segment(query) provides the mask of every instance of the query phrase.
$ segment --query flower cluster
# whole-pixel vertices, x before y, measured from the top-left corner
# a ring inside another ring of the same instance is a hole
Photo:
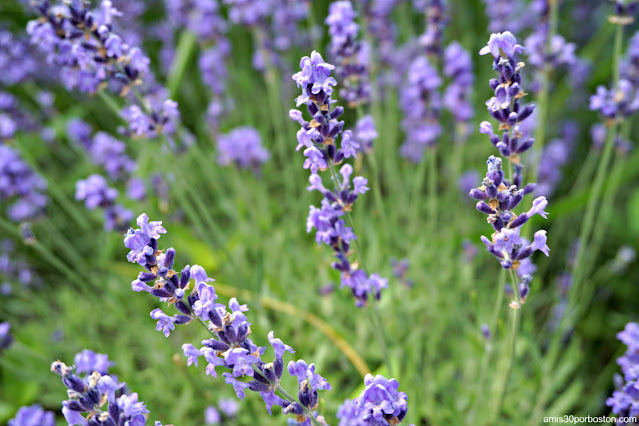
[[[213,406],[209,406],[205,411],[205,424],[208,426],[212,426],[220,424],[227,420],[232,421],[240,410],[239,404],[233,399],[222,398],[218,402],[217,407]]]
[[[43,194],[47,186],[46,182],[29,167],[22,159],[18,151],[7,145],[0,145],[0,201],[17,198],[8,208],[7,213],[10,219],[17,222],[33,219],[41,213],[48,202],[48,197]]]
[[[109,0],[102,0],[100,7],[90,11],[82,0],[73,0],[68,3],[52,6],[48,0],[38,0],[33,6],[41,17],[28,23],[27,30],[33,44],[46,54],[47,62],[65,70],[60,75],[67,88],[75,88],[83,92],[93,93],[108,87],[124,96],[137,89],[144,83],[154,91],[144,98],[139,93],[134,98],[140,103],[127,106],[122,111],[121,116],[129,122],[130,131],[135,135],[152,138],[161,133],[169,135],[173,133],[179,116],[176,103],[166,98],[164,91],[156,87],[149,69],[150,61],[139,48],[128,44],[114,30],[114,18],[123,15]]]
[[[115,200],[118,194],[116,189],[109,187],[104,177],[98,174],[93,174],[83,180],[76,181],[76,192],[75,196],[76,200],[84,202],[87,209],[92,210],[99,208],[103,210],[105,221],[104,226],[106,231],[113,230],[123,230],[127,228],[127,224],[133,217],[133,213],[119,204],[116,204]]]
[[[395,80],[394,72],[391,68],[394,62],[398,41],[398,29],[396,24],[392,18],[392,12],[399,2],[399,0],[364,0],[362,3],[367,25],[367,31],[372,39],[376,50],[375,63],[371,63],[371,67],[377,67],[377,75],[382,85],[389,84]]]
[[[428,4],[426,6],[426,28],[424,33],[419,38],[419,45],[424,48],[427,55],[433,58],[441,58],[443,52],[442,41],[444,28],[446,24],[446,18],[444,6],[444,0],[428,0]]]
[[[402,422],[407,412],[407,395],[403,392],[398,392],[399,384],[395,379],[388,380],[381,375],[374,376],[367,374],[364,380],[365,388],[359,396],[353,400],[346,400],[343,405],[339,408],[337,416],[340,420],[339,426],[350,426],[354,425],[359,426],[386,426],[398,424]]]
[[[63,402],[62,412],[69,425],[88,426],[116,425],[145,426],[146,422],[145,414],[149,412],[143,402],[138,400],[138,393],[125,394],[123,390],[125,383],[120,383],[111,376],[94,371],[88,374],[83,378],[74,374],[74,367],[69,367],[60,361],[54,361],[51,367],[51,371],[61,376],[63,383],[68,389],[69,399]],[[108,406],[105,412],[102,408],[105,404]],[[162,426],[157,420],[154,426]]]
[[[520,0],[482,0],[486,7],[485,12],[488,18],[488,29],[493,32],[508,30],[512,32],[518,32],[526,27],[527,9],[526,4]]]
[[[187,266],[179,272],[173,270],[175,251],[172,247],[164,251],[158,249],[158,240],[166,231],[161,221],[149,221],[149,216],[144,213],[137,218],[138,229],[130,229],[124,239],[125,246],[130,249],[127,260],[144,266],[146,272],[139,273],[138,278],[132,282],[132,289],[137,292],[144,291],[177,308],[179,314],[170,316],[158,308],[151,311],[151,317],[158,321],[157,330],[162,332],[168,337],[176,325],[199,321],[206,326],[213,337],[202,341],[200,349],[191,344],[184,344],[182,348],[188,364],[198,365],[199,358],[203,357],[207,363],[206,374],[217,377],[216,367],[228,370],[223,373],[226,383],[231,384],[239,398],[244,399],[246,389],[259,393],[263,399],[270,415],[273,404],[281,406],[283,414],[295,414],[300,423],[310,425],[310,418],[317,407],[317,390],[330,389],[330,385],[320,376],[314,372],[314,365],[307,366],[307,381],[300,384],[300,392],[296,401],[281,389],[280,382],[284,369],[283,357],[285,352],[294,353],[293,349],[274,336],[273,330],[267,335],[275,356],[272,362],[262,361],[265,347],[258,347],[248,336],[253,333],[244,311],[248,311],[247,305],[240,305],[235,298],[230,299],[228,307],[217,302],[218,297],[213,286],[207,283],[215,280],[208,277],[205,270],[199,265]],[[289,374],[300,377],[303,361],[299,359],[293,368],[289,363]],[[191,278],[195,281],[192,290],[188,293]]]
[[[426,148],[435,146],[436,142],[442,131],[440,120],[441,97],[439,91],[442,81],[438,72],[429,61],[426,56],[422,55],[414,59],[409,66],[405,84],[400,90],[400,106],[403,112],[402,128],[405,134],[405,140],[400,149],[401,156],[415,163],[422,161]]]
[[[329,33],[331,37],[331,56],[338,65],[336,73],[343,85],[340,91],[340,95],[349,107],[355,108],[359,105],[368,104],[370,97],[370,87],[368,81],[368,52],[369,46],[363,44],[357,40],[359,25],[354,21],[357,15],[350,1],[337,1],[330,4],[328,16],[325,21],[329,28]]]
[[[251,127],[246,126],[244,127],[239,127],[226,134],[220,135],[217,142],[218,154],[218,163],[224,166],[234,163],[238,168],[249,168],[258,171],[261,165],[269,159],[270,155],[268,151],[262,144],[262,140],[258,131]]]
[[[536,214],[546,218],[548,213],[544,211],[548,203],[545,197],[541,196],[535,199],[530,210],[517,215],[513,211],[521,202],[526,194],[532,191],[533,186],[529,185],[526,189],[520,189],[515,185],[507,186],[504,182],[503,172],[501,168],[502,162],[500,158],[490,156],[487,162],[488,170],[481,186],[470,191],[470,196],[478,200],[476,209],[488,215],[487,221],[495,230],[490,239],[484,236],[480,237],[488,251],[498,259],[504,269],[518,270],[523,260],[531,256],[534,251],[540,250],[548,257],[549,249],[546,243],[546,231],[541,230],[536,232],[532,243],[527,245],[520,235],[521,227]]]
[[[552,140],[543,148],[541,155],[541,161],[539,161],[538,180],[535,190],[536,194],[542,195],[549,197],[562,179],[562,174],[561,167],[568,162],[576,141],[578,133],[578,128],[574,122],[568,122],[562,127],[560,137]]]
[[[86,8],[85,2],[75,0],[65,4],[52,5],[47,1],[38,1],[34,7],[42,18],[28,22],[27,30],[33,43],[46,53],[48,62],[67,69],[64,82],[69,87],[92,93],[97,91],[100,87],[110,83],[117,84],[119,90],[128,90],[131,85],[139,85],[149,70],[149,60],[139,48],[126,44],[119,35],[112,31],[113,21],[120,13],[109,0],[102,1],[99,9],[92,11]]]
[[[590,109],[599,112],[603,117],[611,122],[624,119],[639,110],[639,89],[626,79],[621,79],[618,83],[616,88],[609,89],[602,85],[598,86],[595,94],[590,97]]]
[[[627,346],[627,352],[616,361],[621,368],[624,377],[616,377],[616,388],[611,397],[607,399],[606,404],[612,408],[612,412],[621,417],[628,417],[639,416],[639,324],[632,322],[626,325],[624,331],[617,333],[617,338]]]
[[[333,268],[341,272],[341,286],[350,288],[356,299],[356,305],[360,307],[366,305],[370,293],[379,300],[381,289],[387,287],[387,281],[376,274],[369,275],[355,263],[351,263],[348,259],[350,252],[350,242],[356,238],[351,227],[347,226],[342,216],[347,215],[358,196],[368,191],[367,180],[360,176],[354,177],[351,185],[352,166],[345,164],[340,168],[341,182],[333,166],[342,162],[344,158],[354,157],[360,144],[353,140],[352,132],[347,130],[341,134],[341,147],[337,149],[335,141],[342,131],[344,123],[336,120],[343,112],[343,108],[338,106],[331,110],[331,94],[336,82],[330,73],[334,66],[324,62],[320,54],[314,51],[310,57],[304,57],[299,65],[303,69],[292,77],[302,89],[302,95],[296,99],[298,106],[305,102],[308,111],[313,118],[310,122],[305,121],[300,110],[291,110],[289,115],[303,127],[297,132],[298,148],[306,147],[304,153],[307,157],[303,167],[311,170],[310,185],[307,189],[319,191],[324,197],[320,208],[311,205],[307,223],[307,231],[311,232],[315,227],[317,244],[325,243],[333,248],[337,261],[332,264]],[[334,190],[325,188],[317,171],[331,168]]]
[[[392,258],[391,263],[393,274],[403,285],[409,288],[413,287],[414,283],[412,279],[407,278],[406,276],[410,268],[410,264],[409,259],[406,258],[399,260]]]
[[[459,137],[465,138],[470,129],[469,122],[472,118],[474,114],[474,110],[469,98],[471,93],[474,80],[472,61],[470,54],[457,42],[453,42],[444,50],[443,74],[451,80],[446,89],[443,96],[443,104],[447,110],[451,113],[458,124]]]
[[[20,407],[15,417],[9,420],[8,426],[55,426],[55,416],[53,412],[45,411],[41,406],[36,404],[36,405]]]
[[[516,39],[510,31],[491,35],[488,44],[480,50],[480,55],[491,54],[494,59],[493,68],[499,72],[499,78],[490,79],[490,86],[495,95],[486,102],[489,112],[500,124],[497,130],[503,132],[501,138],[496,134],[491,124],[485,121],[480,124],[480,132],[489,136],[490,140],[503,156],[508,157],[510,162],[514,167],[514,173],[509,182],[519,187],[522,179],[522,168],[520,155],[529,149],[534,142],[533,138],[526,137],[520,129],[522,122],[531,116],[534,110],[534,105],[520,106],[520,99],[527,94],[521,89],[521,71],[524,65],[522,62],[516,62],[516,58],[523,48],[518,43]]]

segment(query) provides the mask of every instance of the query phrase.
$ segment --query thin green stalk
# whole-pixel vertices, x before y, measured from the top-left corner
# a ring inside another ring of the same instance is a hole
[[[583,272],[584,266],[585,252],[588,245],[593,226],[596,213],[604,180],[612,154],[618,127],[617,123],[613,123],[609,128],[601,159],[598,166],[579,235],[579,245],[572,271],[574,279],[572,288],[568,298],[568,307],[573,307],[577,295],[580,291],[581,283],[585,276]],[[547,390],[548,386],[547,382],[551,376],[551,372],[559,356],[561,347],[561,338],[565,329],[570,323],[574,319],[572,313],[567,313],[562,318],[551,341],[544,363],[540,391],[538,392],[531,419],[531,424],[541,417],[541,412],[548,397]],[[623,31],[623,25],[616,25],[613,55],[613,89],[617,90],[620,77],[619,66],[622,51]]]
[[[499,417],[504,401],[508,384],[516,356],[516,344],[521,306],[521,300],[520,300],[516,274],[513,270],[510,270],[511,279],[517,307],[512,309],[511,316],[511,326],[509,338],[509,352],[504,351],[505,356],[507,356],[506,363],[507,361],[506,368],[502,369],[501,380],[496,380],[495,383],[499,385],[497,392],[497,400],[496,404],[490,406],[494,408],[494,419]]]
[[[23,158],[36,173],[46,180],[47,184],[47,191],[59,205],[80,228],[86,232],[92,230],[92,227],[84,214],[79,211],[76,204],[67,198],[63,191],[60,190],[57,185],[53,184],[37,165],[37,162],[31,155],[28,148],[21,141],[21,139],[16,137],[15,141]]]
[[[386,336],[384,335],[383,324],[379,313],[377,310],[377,305],[374,300],[370,303],[372,314],[371,321],[373,328],[373,332],[378,340],[378,342],[382,349],[389,374],[392,375],[392,366],[386,341]],[[355,239],[355,243],[357,248],[358,254],[362,267],[365,271],[369,271],[365,264],[363,253],[358,239]],[[329,161],[329,169],[335,185],[336,190],[337,192],[337,187],[338,177],[333,162]],[[348,225],[352,228],[354,233],[357,235],[352,217],[349,211],[346,211],[345,214]],[[375,325],[376,320],[378,320],[378,325]]]
[[[371,313],[371,320],[373,328],[373,332],[378,340],[378,343],[382,350],[385,363],[387,367],[388,373],[390,377],[393,377],[393,368],[388,348],[387,341],[384,330],[384,325],[380,314],[378,308],[378,304],[374,301],[369,304],[369,310]]]
[[[484,382],[489,358],[492,354],[492,345],[483,353],[479,374],[471,395],[470,414],[469,423],[473,424],[478,410],[479,409],[474,404],[479,401],[476,399],[480,389]],[[496,335],[497,322],[499,317],[499,312],[501,311],[505,292],[504,288],[506,280],[506,271],[502,269],[497,289],[497,295],[495,298],[495,303],[489,324],[490,330],[494,338]]]
[[[29,244],[38,254],[56,270],[67,277],[75,284],[76,284],[78,289],[82,289],[86,284],[86,280],[85,280],[62,261],[48,248],[38,241],[36,241]],[[8,234],[12,234],[17,239],[22,239],[22,235],[19,229],[14,225],[2,218],[0,218],[0,227]]]
[[[428,199],[429,219],[433,234],[437,229],[437,217],[438,205],[437,182],[438,173],[437,172],[437,155],[438,151],[436,145],[430,152],[429,159],[428,182]]]

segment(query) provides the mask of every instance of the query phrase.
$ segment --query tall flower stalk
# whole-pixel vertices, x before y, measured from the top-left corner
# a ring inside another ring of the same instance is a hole
[[[522,49],[510,31],[498,34],[492,34],[488,43],[480,52],[481,55],[491,54],[494,58],[493,67],[500,73],[499,78],[490,80],[490,85],[496,95],[486,102],[487,107],[493,118],[500,122],[498,130],[502,132],[501,138],[496,134],[489,122],[483,122],[480,126],[480,132],[488,135],[491,141],[501,154],[508,157],[510,174],[509,179],[505,179],[501,158],[490,156],[487,162],[487,173],[480,187],[470,190],[470,196],[478,200],[476,208],[488,216],[487,221],[495,230],[490,239],[484,236],[480,237],[488,252],[498,259],[503,269],[509,271],[514,298],[510,303],[512,310],[511,328],[508,343],[508,349],[503,352],[503,361],[507,367],[501,369],[494,383],[493,415],[498,416],[501,410],[515,356],[520,310],[528,295],[532,277],[526,274],[518,279],[517,272],[535,251],[541,251],[548,257],[549,249],[546,243],[546,231],[541,230],[536,232],[532,244],[521,237],[521,229],[535,214],[547,218],[546,207],[548,203],[544,196],[536,198],[528,211],[517,214],[514,211],[523,200],[525,195],[531,192],[534,186],[529,184],[522,188],[522,167],[520,154],[528,150],[533,143],[533,139],[525,139],[519,129],[522,122],[531,116],[533,105],[520,106],[520,100],[525,94],[520,86],[521,78],[520,71],[525,64],[516,61],[517,55]],[[498,290],[497,301],[501,300],[503,289]]]
[[[305,161],[303,167],[311,172],[309,190],[318,190],[324,197],[320,208],[311,205],[307,225],[307,231],[316,230],[316,242],[329,245],[333,249],[336,259],[332,264],[333,268],[340,272],[341,287],[349,287],[358,307],[369,305],[370,299],[379,300],[381,296],[381,290],[388,287],[387,280],[375,273],[369,275],[366,268],[362,251],[354,231],[352,219],[350,213],[353,204],[359,196],[367,191],[367,179],[360,176],[351,179],[354,170],[350,164],[343,164],[339,170],[340,178],[336,169],[345,159],[356,156],[359,145],[353,138],[350,130],[343,131],[344,122],[336,120],[343,114],[344,108],[340,106],[332,106],[333,87],[337,85],[337,81],[330,75],[335,66],[326,63],[318,52],[314,51],[311,56],[302,58],[300,63],[301,71],[292,76],[303,93],[295,100],[298,106],[304,105],[312,118],[309,122],[304,118],[302,111],[293,109],[289,114],[291,118],[299,123],[301,127],[297,134],[297,150],[304,148]],[[379,340],[384,352],[389,372],[392,368],[374,300],[371,307],[374,319],[380,324],[373,324],[374,331]],[[324,187],[319,170],[328,170],[332,180],[331,190]],[[351,243],[354,242],[358,250],[359,262],[352,260]]]

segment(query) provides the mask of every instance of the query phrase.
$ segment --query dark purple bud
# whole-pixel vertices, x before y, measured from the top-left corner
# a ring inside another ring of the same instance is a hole
[[[169,292],[163,289],[153,289],[151,292],[151,294],[155,296],[160,298],[164,298],[164,297],[168,298],[172,297],[172,294]]]
[[[341,106],[337,106],[330,114],[329,116],[331,119],[335,119],[339,117],[343,114],[344,110],[345,109]]]
[[[179,285],[180,288],[185,288],[188,283],[190,279],[190,265],[187,265],[187,266],[183,268],[180,274],[180,278]]]
[[[515,112],[511,112],[508,117],[508,124],[510,124],[512,126],[516,124],[518,120],[518,114]]]
[[[514,229],[519,227],[526,223],[529,219],[529,218],[526,213],[523,213],[517,217],[510,225],[510,228]]]
[[[512,266],[512,261],[508,260],[503,260],[501,263],[502,267],[505,269],[510,269]]]
[[[507,145],[503,142],[502,143],[501,141],[496,144],[496,148],[500,151],[500,154],[507,157],[511,155],[511,152]]]
[[[536,187],[537,184],[535,183],[530,183],[526,185],[523,190],[524,194],[525,195],[526,195],[533,192]]]
[[[221,328],[223,324],[222,320],[219,315],[215,309],[212,310],[208,312],[208,319],[216,326]]]
[[[470,190],[469,195],[473,198],[480,200],[485,200],[489,199],[488,195],[485,192],[475,188],[474,188]]]
[[[246,324],[243,324],[238,327],[237,335],[236,339],[240,342],[242,341],[248,336],[249,328]]]
[[[86,412],[91,407],[86,407],[79,402],[80,401],[72,400],[65,400],[67,401],[63,401],[63,406],[67,407],[69,410],[81,412]]]
[[[213,349],[217,351],[225,351],[229,349],[231,347],[225,343],[218,340],[211,338],[213,339],[204,340],[203,339],[202,344]]]
[[[525,300],[529,292],[529,285],[525,283],[521,282],[523,283],[520,283],[519,288],[520,299],[523,301]]]
[[[319,111],[318,107],[313,103],[311,103],[307,105],[307,108],[310,115],[313,116]]]
[[[172,268],[173,266],[174,261],[175,257],[175,249],[173,248],[169,248],[166,252],[165,254],[164,265],[168,267],[168,268]]]
[[[108,407],[108,411],[110,415],[113,419],[119,419],[120,415],[120,409],[117,404],[113,403],[110,403]]]
[[[281,358],[276,357],[273,363],[274,371],[275,374],[278,379],[281,378],[282,374],[283,374],[284,366],[283,362]]]
[[[519,120],[520,122],[524,120],[530,116],[534,110],[535,106],[533,105],[528,105],[522,109],[519,113]]]
[[[71,373],[64,377],[63,378],[63,382],[67,388],[71,389],[77,392],[82,393],[86,391],[86,387],[83,380]]]
[[[258,381],[267,385],[270,385],[271,383],[269,380],[264,377],[263,372],[256,372],[253,377],[255,379]]]
[[[226,326],[224,327],[224,331],[229,342],[231,343],[235,343],[238,341],[237,338],[237,334],[235,330],[232,325],[230,326]]]
[[[156,275],[152,273],[148,272],[140,272],[138,276],[138,279],[143,282],[148,282],[152,281],[156,279]]]
[[[344,154],[342,150],[340,148],[337,152],[333,161],[336,163],[340,163],[344,158]]]
[[[192,319],[190,316],[182,315],[174,315],[173,317],[175,321],[176,324],[185,324],[189,323]]]
[[[311,390],[308,385],[308,383],[305,379],[300,385],[298,394],[298,398],[301,404],[306,407],[310,409],[311,395]]]
[[[498,80],[495,78],[493,78],[489,80],[489,83],[491,90],[495,90],[498,85],[500,84]]]
[[[304,414],[304,410],[300,404],[296,402],[294,402],[289,404],[284,408],[282,409],[282,413],[286,415],[291,414],[295,415],[300,416]]]
[[[479,201],[476,205],[476,209],[484,213],[490,215],[498,213],[494,210],[487,204],[483,201]]]
[[[523,199],[523,190],[518,190],[510,197],[509,204],[507,210],[513,210]]]
[[[275,382],[278,378],[274,370],[274,366],[271,362],[270,364],[266,364],[263,366],[263,370],[265,378],[271,382]]]
[[[529,245],[528,247],[521,249],[517,255],[516,260],[520,260],[524,259],[528,257],[532,254],[533,251],[531,247]]]
[[[266,392],[270,390],[270,386],[268,384],[262,383],[258,381],[253,380],[248,383],[249,385],[249,389],[256,392]]]
[[[531,138],[529,139],[528,139],[519,145],[516,150],[516,153],[522,153],[529,149],[533,144],[535,139]]]
[[[191,313],[189,309],[186,304],[182,301],[179,301],[175,303],[175,306],[178,310],[186,315],[190,315]]]

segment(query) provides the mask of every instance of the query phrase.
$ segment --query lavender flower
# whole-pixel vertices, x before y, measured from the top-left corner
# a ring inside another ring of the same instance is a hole
[[[129,175],[135,168],[135,163],[131,158],[126,155],[126,147],[125,143],[114,138],[105,132],[97,132],[89,148],[89,152],[94,163],[103,166],[108,176],[112,179],[117,179]]]
[[[370,115],[365,115],[357,121],[353,137],[359,144],[358,151],[368,153],[372,151],[373,147],[373,142],[378,136],[373,117]]]
[[[268,151],[263,147],[260,135],[253,127],[238,127],[230,132],[219,137],[218,142],[218,163],[224,166],[233,163],[240,168],[252,168],[255,172],[259,170],[261,165],[269,159],[270,155]]]
[[[494,32],[507,30],[513,32],[518,32],[526,27],[527,12],[525,3],[518,0],[483,0],[486,6],[485,12],[489,21],[489,30]]]
[[[13,419],[9,419],[8,426],[55,426],[55,418],[53,412],[46,411],[39,405],[33,405],[31,406],[25,406],[20,408]]]
[[[532,146],[534,139],[525,137],[525,133],[520,130],[523,121],[531,116],[534,110],[534,104],[522,107],[519,100],[526,94],[520,87],[521,81],[520,71],[525,64],[516,61],[516,57],[523,49],[517,42],[516,38],[509,32],[491,34],[488,44],[479,51],[480,55],[491,54],[494,59],[493,68],[499,72],[499,79],[490,79],[490,86],[495,95],[485,103],[492,117],[501,122],[497,131],[503,131],[501,138],[494,132],[491,124],[485,121],[480,124],[480,132],[489,136],[490,140],[503,156],[507,157],[514,168],[514,174],[510,178],[513,185],[521,186],[522,174],[522,168],[520,155]]]
[[[492,240],[482,235],[481,239],[487,250],[499,260],[503,268],[517,270],[521,267],[526,258],[530,257],[534,251],[540,251],[549,257],[549,249],[547,245],[546,231],[540,230],[535,233],[533,242],[529,244],[520,237],[521,226],[536,214],[546,218],[548,213],[544,210],[549,202],[542,196],[535,199],[530,210],[516,215],[513,211],[521,203],[525,194],[531,192],[532,188],[527,189],[519,189],[514,185],[507,187],[503,182],[503,173],[501,169],[501,159],[492,156],[487,161],[488,171],[481,187],[470,190],[470,196],[478,200],[476,208],[488,216],[487,222],[492,225],[495,231],[492,235]],[[517,309],[518,304],[513,305]]]
[[[168,135],[174,134],[179,115],[176,102],[166,99],[164,91],[153,86],[153,80],[149,70],[150,61],[139,48],[128,44],[121,36],[114,31],[113,18],[122,15],[109,0],[103,0],[98,10],[88,10],[84,2],[76,1],[66,4],[52,6],[48,0],[39,0],[33,5],[41,19],[29,21],[27,31],[31,38],[31,42],[46,54],[47,62],[53,66],[65,69],[61,75],[67,88],[74,88],[84,92],[94,93],[108,87],[124,96],[142,87],[146,83],[147,97],[137,92],[134,100],[140,103],[128,106],[121,113],[122,117],[129,122],[130,129],[135,135],[152,138],[161,133]]]
[[[401,125],[406,136],[403,144],[400,149],[401,156],[415,163],[421,162],[426,148],[434,146],[442,131],[439,121],[439,113],[441,105],[440,95],[438,91],[442,81],[436,69],[431,65],[426,56],[419,56],[412,61],[409,67],[406,81],[400,92],[400,106],[404,115]]]
[[[177,309],[180,313],[171,316],[158,308],[151,311],[151,317],[157,320],[157,330],[163,332],[167,338],[176,325],[189,323],[194,320],[204,323],[213,337],[202,341],[200,349],[189,343],[181,346],[188,365],[198,365],[199,358],[203,357],[207,363],[206,374],[217,377],[219,367],[228,371],[222,372],[226,382],[232,385],[238,398],[244,399],[246,389],[260,394],[270,415],[273,405],[282,406],[284,414],[293,413],[305,419],[315,410],[315,405],[309,406],[300,393],[299,402],[291,399],[285,400],[276,395],[284,369],[283,356],[285,352],[294,353],[293,349],[270,332],[267,337],[275,356],[272,362],[265,362],[262,358],[266,349],[258,346],[248,337],[252,334],[251,325],[244,312],[248,311],[247,305],[240,305],[235,298],[231,298],[227,307],[219,303],[214,287],[207,283],[213,281],[202,267],[197,265],[184,267],[179,273],[174,270],[175,249],[158,250],[158,240],[165,229],[159,221],[149,221],[148,215],[142,213],[137,220],[139,229],[130,229],[125,238],[125,246],[131,250],[126,259],[144,266],[146,272],[140,272],[137,279],[132,282],[132,289],[137,292],[147,292]],[[192,278],[195,285],[189,284]],[[185,293],[191,288],[190,294]]]
[[[60,361],[55,361],[51,367],[51,371],[61,376],[63,383],[68,389],[69,399],[63,402],[62,412],[68,424],[83,426],[97,424],[96,420],[105,425],[117,425],[144,426],[146,422],[145,414],[149,413],[144,403],[138,399],[138,393],[124,394],[123,389],[126,383],[120,383],[111,376],[101,374],[95,371],[83,378],[76,375],[73,371],[73,367],[69,367]],[[107,403],[107,411],[102,411],[102,407]],[[155,426],[161,426],[159,422],[155,422]]]
[[[222,420],[222,418],[218,410],[213,406],[209,406],[205,411],[205,423],[207,426],[218,425]]]
[[[76,191],[75,198],[80,201],[84,201],[87,208],[91,210],[99,208],[103,210],[105,221],[105,230],[122,230],[126,229],[126,224],[133,218],[133,213],[115,202],[118,192],[116,189],[109,187],[104,177],[98,174],[94,174],[83,180],[79,180],[76,184]]]
[[[340,426],[353,425],[361,425],[382,426],[395,425],[402,422],[407,412],[407,397],[406,393],[398,391],[399,383],[394,379],[389,380],[380,375],[373,377],[371,374],[367,374],[364,380],[365,388],[359,396],[352,401],[348,400],[339,408],[337,416],[340,420]]]
[[[42,212],[49,199],[42,193],[46,188],[46,182],[31,169],[22,159],[17,151],[6,145],[0,145],[0,201],[12,199],[17,199],[8,207],[7,212],[10,219],[17,222],[32,219],[36,217]]]
[[[301,111],[292,109],[288,115],[303,127],[297,132],[298,150],[306,146],[304,153],[307,157],[303,167],[311,170],[309,190],[318,190],[324,197],[320,208],[311,205],[307,223],[307,233],[316,228],[316,240],[318,244],[325,243],[333,248],[337,261],[332,264],[333,268],[341,272],[341,287],[349,287],[356,300],[356,305],[360,307],[366,305],[370,294],[378,300],[381,296],[381,289],[387,287],[387,281],[376,274],[369,275],[349,261],[350,242],[356,238],[351,227],[347,226],[342,216],[350,211],[357,197],[368,190],[366,179],[360,176],[354,177],[351,184],[352,167],[348,164],[343,165],[339,172],[343,178],[340,183],[333,168],[345,159],[356,155],[359,144],[355,142],[350,131],[342,131],[344,123],[336,120],[343,112],[343,108],[338,106],[331,110],[331,102],[332,87],[337,83],[330,75],[333,65],[325,63],[320,54],[314,51],[310,57],[304,57],[300,63],[301,70],[292,77],[302,89],[302,95],[296,99],[298,104],[306,103],[308,111],[313,118],[310,122],[305,120]],[[331,168],[335,175],[333,179],[334,191],[324,187],[321,177],[317,175],[318,171]],[[338,150],[336,142],[341,132],[341,145]]]
[[[436,59],[442,57],[443,50],[442,41],[444,28],[446,24],[446,17],[444,7],[444,0],[428,0],[425,8],[426,20],[426,32],[419,37],[419,45],[424,48],[427,55],[432,58]]]
[[[619,120],[629,116],[639,110],[639,89],[627,80],[623,79],[618,82],[617,88],[608,89],[603,86],[598,86],[595,94],[590,97],[590,110],[597,111],[605,118],[609,120]]]
[[[473,117],[474,113],[472,104],[469,99],[472,89],[474,78],[472,64],[472,60],[469,53],[457,42],[453,42],[448,46],[444,52],[443,74],[452,79],[444,93],[443,100],[443,104],[453,116],[458,125],[458,129],[461,139],[457,142],[462,142],[467,136],[470,129],[469,122]]]
[[[353,108],[368,103],[370,98],[370,89],[368,81],[368,46],[357,41],[359,26],[355,22],[356,14],[350,1],[338,1],[331,3],[329,9],[329,14],[325,21],[329,28],[329,33],[331,37],[331,54],[338,66],[335,72],[343,84],[340,94],[349,107]]]
[[[619,382],[611,397],[607,399],[606,405],[612,408],[612,412],[620,417],[628,417],[639,416],[639,324],[633,322],[626,324],[624,331],[617,334],[617,338],[627,346],[627,352],[617,360],[623,374],[623,379],[620,378]]]
[[[114,365],[114,363],[108,360],[108,355],[96,353],[90,350],[86,349],[75,355],[74,364],[78,373],[92,373],[94,370],[103,375],[107,374],[110,367]]]

